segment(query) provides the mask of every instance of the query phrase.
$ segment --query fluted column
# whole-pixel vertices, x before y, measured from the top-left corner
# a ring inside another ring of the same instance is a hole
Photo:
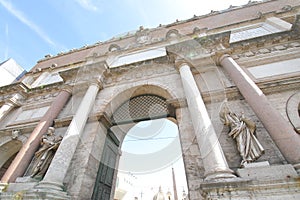
[[[38,188],[61,190],[63,190],[63,181],[66,176],[67,172],[76,149],[81,137],[82,137],[83,131],[90,112],[93,106],[98,92],[100,88],[99,82],[97,83],[92,83],[89,87],[84,96],[77,110],[75,115],[72,120],[54,157],[46,173],[44,178],[37,187]]]
[[[54,120],[58,115],[68,100],[71,94],[71,90],[63,89],[54,100],[49,108],[45,114],[40,120],[38,124],[30,135],[26,142],[22,147],[13,161],[2,178],[1,182],[7,183],[10,182],[15,182],[16,178],[22,176],[29,165],[34,154],[38,148],[43,134],[47,132],[48,128],[52,125]]]
[[[179,69],[183,86],[187,101],[189,111],[191,115],[192,123],[195,131],[196,137],[199,147],[205,170],[205,174],[206,180],[216,178],[230,178],[235,177],[232,170],[229,169],[227,162],[222,149],[219,142],[218,138],[208,114],[206,107],[199,91],[193,76],[189,65],[183,61],[179,61],[175,63]]]
[[[293,128],[281,115],[277,110],[273,108],[271,104],[267,98],[260,89],[232,58],[228,55],[223,55],[219,60],[220,65],[224,68],[239,90],[269,133],[273,140],[280,150],[283,155],[289,163],[294,164],[300,163],[300,136],[295,132]]]
[[[20,105],[19,101],[24,98],[23,96],[19,94],[16,94],[6,102],[5,103],[0,109],[0,121],[14,108],[18,106],[20,106]]]

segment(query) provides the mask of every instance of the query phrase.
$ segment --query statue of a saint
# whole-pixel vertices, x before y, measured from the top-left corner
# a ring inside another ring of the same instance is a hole
[[[236,140],[238,150],[242,158],[241,166],[244,167],[244,164],[252,162],[256,160],[264,153],[264,149],[260,143],[259,142],[255,135],[256,133],[256,126],[254,122],[249,119],[245,118],[243,113],[239,116],[236,114],[230,111],[228,107],[225,104],[220,112],[220,118],[224,125],[229,126],[230,130],[228,134],[230,136],[234,139]]]
[[[49,126],[47,134],[42,137],[40,149],[35,153],[33,166],[32,168],[30,177],[33,178],[42,178],[46,172],[52,160],[57,149],[61,142],[62,138],[61,136],[56,136],[54,132],[54,128]]]

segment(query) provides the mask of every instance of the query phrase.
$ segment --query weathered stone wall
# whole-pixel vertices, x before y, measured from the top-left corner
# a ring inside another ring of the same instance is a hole
[[[105,127],[99,122],[95,121],[96,122],[88,122],[85,127],[84,132],[80,140],[70,166],[67,173],[67,176],[64,181],[67,190],[73,199],[91,199],[100,162],[103,148],[107,131]]]
[[[190,116],[187,106],[183,108],[177,108],[176,113],[178,123],[179,133],[182,151],[182,155],[184,163],[186,176],[189,190],[189,194],[191,199],[201,199],[200,188],[200,184],[203,180],[204,174],[204,169],[199,149]]]

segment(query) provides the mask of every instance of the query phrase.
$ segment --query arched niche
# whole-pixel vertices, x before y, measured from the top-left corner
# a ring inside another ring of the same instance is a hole
[[[287,114],[289,120],[293,126],[296,132],[300,134],[300,92],[298,92],[294,94],[288,99],[286,106],[286,110]]]
[[[18,140],[11,140],[7,142],[2,144],[0,147],[0,169],[1,175],[0,173],[0,178],[2,178],[2,177],[10,163],[13,161],[14,156],[16,156],[17,152],[20,150],[22,146],[22,142]]]

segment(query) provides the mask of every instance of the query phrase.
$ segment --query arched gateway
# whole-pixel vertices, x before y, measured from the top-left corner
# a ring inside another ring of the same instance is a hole
[[[114,193],[116,178],[116,171],[118,168],[118,162],[120,155],[120,147],[128,130],[138,122],[146,120],[156,119],[170,117],[175,117],[175,109],[172,105],[168,104],[166,98],[171,98],[167,91],[159,87],[151,85],[144,86],[142,85],[130,89],[119,94],[114,98],[119,102],[123,101],[127,98],[129,98],[114,110],[110,120],[112,123],[110,129],[109,127],[102,153],[100,165],[98,171],[93,193],[92,199],[111,199]],[[164,97],[159,96],[155,94],[164,95]],[[150,94],[152,90],[154,94]],[[111,105],[115,104],[112,101]],[[147,91],[144,95],[143,93]]]
[[[300,141],[295,119],[299,118],[299,101],[293,97],[299,97],[299,61],[300,57],[299,24],[300,3],[296,1],[279,0],[275,1],[251,2],[243,7],[230,7],[227,11],[213,12],[207,15],[153,29],[141,29],[132,34],[54,56],[48,56],[37,62],[36,66],[19,82],[0,88],[0,164],[2,176],[0,186],[0,199],[93,199],[110,200],[116,184],[116,170],[122,142],[129,129],[136,123],[144,120],[164,118],[170,119],[177,124],[187,180],[189,200],[210,199],[299,199]],[[49,142],[43,157],[36,152],[46,143],[45,136],[50,127],[60,139],[54,149]],[[34,167],[48,166],[40,170],[46,173],[37,178],[28,174],[29,168]],[[254,144],[260,144],[260,152],[255,152]],[[44,162],[45,158],[52,158]],[[41,162],[33,164],[37,160]]]

